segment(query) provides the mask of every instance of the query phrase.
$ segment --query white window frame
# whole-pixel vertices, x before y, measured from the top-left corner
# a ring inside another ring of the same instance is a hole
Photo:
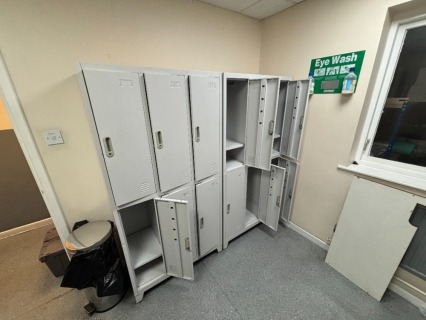
[[[370,156],[371,149],[387,97],[394,75],[407,31],[416,28],[426,26],[426,15],[421,15],[407,19],[394,21],[391,25],[385,48],[381,65],[379,69],[375,86],[372,95],[371,103],[368,111],[364,127],[362,131],[355,155],[355,163],[347,166],[339,165],[339,168],[364,175],[424,191],[426,191],[426,167],[418,166]]]

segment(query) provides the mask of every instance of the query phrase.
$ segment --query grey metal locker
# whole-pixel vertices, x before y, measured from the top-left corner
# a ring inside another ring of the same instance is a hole
[[[153,157],[148,138],[148,131],[149,126],[148,117],[145,113],[143,102],[139,77],[137,73],[90,70],[84,70],[84,76],[89,97],[110,183],[116,205],[120,206],[135,200],[143,198],[156,192],[154,180],[154,172],[152,163]]]
[[[220,78],[216,77],[202,76],[195,76],[191,75],[189,78],[192,122],[195,180],[199,181],[215,174],[219,173],[221,160],[220,157],[220,141],[221,119],[220,115],[221,101]]]
[[[193,246],[192,250],[193,260],[194,261],[198,259],[198,253],[197,255],[198,250],[197,231],[197,221],[195,195],[195,190],[194,186],[189,186],[175,191],[163,196],[162,199],[175,199],[187,202],[188,212],[190,223],[191,241]]]
[[[309,80],[301,80],[297,81],[289,81],[286,94],[283,131],[281,140],[280,153],[293,159],[297,160],[299,157],[300,147],[308,101],[309,95]],[[291,126],[287,125],[291,120]]]
[[[155,202],[156,211],[158,216],[162,247],[165,266],[167,275],[193,280],[194,276],[192,254],[191,238],[189,226],[189,220],[187,204],[186,202],[175,200],[170,200],[156,199]]]
[[[199,252],[201,256],[212,250],[214,248],[218,246],[220,242],[222,205],[221,198],[222,187],[220,177],[216,176],[208,180],[196,185],[196,196],[197,206],[199,245]]]
[[[282,203],[280,217],[289,222],[292,205],[293,198],[293,194],[295,186],[297,171],[298,165],[294,162],[283,158],[279,158],[278,161],[279,166],[286,168],[285,178],[283,190],[282,195]]]
[[[192,179],[192,152],[190,144],[191,139],[189,117],[187,78],[186,76],[162,74],[145,74],[146,89],[152,129],[152,133],[154,138],[156,159],[157,163],[160,188],[163,192],[176,188],[191,181]]]
[[[243,165],[230,171],[227,171],[225,175],[225,199],[224,203],[225,207],[224,218],[224,237],[225,241],[228,241],[241,232],[245,225],[246,195],[246,169]]]
[[[271,154],[273,144],[274,130],[274,124],[278,99],[279,78],[272,79],[263,79],[249,80],[248,101],[247,111],[246,130],[245,164],[253,167],[270,170]]]

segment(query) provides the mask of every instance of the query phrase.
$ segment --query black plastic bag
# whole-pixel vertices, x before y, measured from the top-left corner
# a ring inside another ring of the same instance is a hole
[[[101,245],[87,252],[77,252],[72,258],[63,278],[61,283],[61,287],[83,289],[88,287],[92,287],[96,288],[98,297],[108,296],[122,293],[127,287],[124,269],[115,244],[113,234]],[[77,223],[79,227],[85,224]]]

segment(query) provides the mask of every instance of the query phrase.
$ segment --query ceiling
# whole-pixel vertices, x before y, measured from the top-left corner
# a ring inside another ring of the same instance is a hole
[[[301,2],[304,0],[199,0],[199,1],[210,4],[214,6],[230,10],[256,19],[261,20],[280,12],[291,7],[296,4]]]

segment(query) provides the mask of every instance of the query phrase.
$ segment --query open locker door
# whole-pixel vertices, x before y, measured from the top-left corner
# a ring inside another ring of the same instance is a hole
[[[286,169],[273,165],[271,165],[271,171],[262,170],[259,205],[259,215],[258,217],[260,221],[275,231],[277,231],[278,227],[279,219],[281,208],[282,197],[282,193],[284,185],[285,175]]]
[[[296,160],[298,160],[299,156],[301,140],[305,121],[305,118],[309,96],[309,80],[300,80],[298,81],[289,81],[287,87],[286,98],[285,103],[284,122],[281,142],[280,151],[281,154]]]
[[[252,167],[266,170],[270,170],[271,156],[273,142],[273,138],[275,126],[275,121],[279,91],[279,78],[273,78],[271,79],[263,79],[249,80],[248,103],[247,111],[246,130],[245,164]]]
[[[192,280],[194,280],[194,275],[192,255],[191,237],[189,223],[189,213],[186,201],[173,200],[169,199],[155,199],[155,205],[159,223],[166,273],[171,276]]]

